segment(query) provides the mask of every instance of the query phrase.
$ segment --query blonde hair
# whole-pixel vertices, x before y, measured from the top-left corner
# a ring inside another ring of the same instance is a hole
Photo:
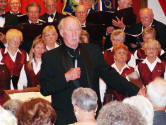
[[[143,46],[143,50],[146,50],[144,49],[148,48],[149,45],[152,44],[156,46],[159,51],[160,51],[161,47],[160,43],[158,42],[160,41],[150,39],[149,40],[145,42]]]
[[[152,27],[146,27],[143,31],[142,33],[143,37],[147,34],[152,34],[155,39],[156,35],[156,32],[154,28]]]
[[[8,0],[8,4],[9,3],[14,0]],[[22,1],[18,0],[16,1],[20,2]]]
[[[6,40],[8,40],[14,37],[15,36],[21,37],[20,38],[21,42],[23,39],[23,35],[21,31],[17,29],[9,29],[6,34]]]
[[[55,31],[56,35],[58,35],[57,32],[57,31],[53,25],[49,25],[47,26],[43,29],[42,34],[43,35],[51,30],[54,31]]]
[[[121,39],[124,43],[125,39],[125,32],[123,30],[119,29],[115,30],[114,30],[111,35],[110,39],[111,39],[116,36],[121,36]]]
[[[127,53],[128,56],[129,52],[129,51],[127,46],[122,43],[121,43],[117,44],[117,45],[113,47],[113,54],[115,54],[117,50],[122,49],[124,49]]]
[[[46,46],[43,40],[41,39],[36,39],[35,41],[34,39],[32,46],[30,50],[29,57],[30,63],[34,57],[33,50],[35,47],[37,45],[41,43],[44,45],[44,46],[46,50]]]

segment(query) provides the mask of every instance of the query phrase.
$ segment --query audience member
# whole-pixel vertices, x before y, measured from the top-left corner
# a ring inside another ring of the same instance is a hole
[[[165,125],[166,121],[166,111],[165,113],[166,107],[166,81],[160,78],[156,78],[156,79],[147,85],[147,95],[153,106],[154,110],[154,116],[153,125]]]
[[[114,30],[111,35],[112,46],[114,46],[104,51],[104,58],[107,63],[111,66],[114,62],[113,51],[113,47],[117,45],[119,43],[124,43],[125,41],[125,32],[124,34],[123,30],[120,29]],[[127,58],[127,64],[132,67],[135,67],[136,66],[136,62],[134,57],[132,53],[130,51]]]
[[[48,23],[52,22],[56,22],[58,24],[60,20],[64,17],[66,17],[64,15],[56,11],[56,4],[57,0],[43,0],[46,8],[47,10],[48,11],[39,18],[45,21],[46,22],[50,22]]]
[[[41,98],[36,98],[32,99],[28,101],[23,103],[19,110],[17,114],[18,121],[18,125],[54,125],[56,121],[57,117],[55,110],[53,109],[51,105],[48,101]]]
[[[42,38],[44,42],[46,45],[46,47],[47,51],[51,50],[55,48],[59,47],[60,43],[56,40],[58,40],[58,34],[54,26],[53,25],[49,25],[45,27],[42,32]]]
[[[76,123],[72,124],[73,125],[83,125],[81,124],[88,125],[96,125],[95,114],[96,116],[97,106],[98,108],[97,103],[98,98],[97,95],[94,90],[93,90],[89,88],[77,88],[77,89],[73,91],[72,98],[72,104],[74,108],[74,113],[76,117],[77,121]]]
[[[145,86],[148,84],[157,77],[164,77],[165,71],[165,66],[166,66],[165,62],[159,59],[158,56],[161,49],[160,44],[157,40],[153,40],[149,39],[151,40],[146,41],[143,46],[143,48],[147,57],[142,61],[139,63],[138,64],[138,70],[140,77],[142,81]]]
[[[21,8],[21,1],[19,0],[8,0],[9,9],[8,14],[11,14],[19,16],[22,14],[19,12]]]
[[[42,64],[41,60],[42,54],[46,51],[46,47],[44,42],[42,41],[44,40],[39,39],[34,41],[32,47],[30,51],[29,58],[29,60],[22,68],[18,82],[18,89],[21,90],[27,87],[33,87],[40,86],[39,78],[41,67],[41,62]]]
[[[28,56],[26,52],[24,50],[20,49],[19,48],[20,45],[22,40],[23,40],[23,36],[21,31],[17,29],[9,29],[6,34],[6,40],[8,45],[7,48],[2,48],[0,51],[0,62],[6,65],[10,72],[11,76],[11,82],[12,80],[10,87],[10,89],[17,89],[18,80],[20,75],[20,72],[23,66],[26,62],[28,60]]]
[[[0,124],[3,125],[17,125],[17,119],[14,115],[14,114],[11,113],[11,112],[4,109],[0,106]]]
[[[99,112],[99,114],[97,118],[97,125],[147,125],[147,124],[144,118],[141,113],[140,113],[138,109],[137,109],[133,106],[116,101],[111,101],[113,102],[108,103],[102,107],[102,108]]]
[[[74,112],[73,111],[73,107],[71,103],[71,95],[74,89],[80,87],[89,87],[93,89],[97,94],[99,98],[99,77],[102,77],[104,81],[117,90],[122,93],[126,93],[127,92],[129,96],[135,95],[139,89],[134,85],[122,77],[111,68],[109,66],[104,60],[103,56],[99,48],[94,45],[90,44],[80,44],[81,25],[77,18],[72,16],[67,17],[62,19],[59,25],[59,30],[62,37],[64,41],[64,43],[56,49],[49,51],[42,56],[42,61],[40,77],[40,91],[44,96],[48,95],[52,95],[52,104],[58,114],[57,125],[64,125],[75,122]],[[99,99],[98,104],[100,108],[101,103]]]
[[[19,100],[14,99],[10,99],[3,104],[3,108],[10,111],[16,116],[17,113],[23,102]]]
[[[146,98],[144,96],[138,95],[139,96],[128,97],[130,98],[125,98],[123,101],[123,103],[128,104],[132,106],[135,106],[140,112],[145,119],[147,124],[145,125],[153,125],[153,120],[154,114],[153,107],[150,101]]]

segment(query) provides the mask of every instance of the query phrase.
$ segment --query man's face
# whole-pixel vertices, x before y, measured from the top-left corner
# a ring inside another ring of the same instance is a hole
[[[28,13],[27,13],[29,20],[33,22],[34,23],[36,23],[39,18],[40,14],[39,9],[37,6],[30,6],[28,9]]]
[[[118,4],[119,8],[119,9],[123,9],[128,8],[132,6],[132,1],[130,0],[119,0]]]
[[[69,19],[64,22],[63,29],[60,30],[60,33],[63,38],[65,45],[73,49],[76,49],[77,48],[80,41],[81,27],[79,22],[78,21],[71,18]]]
[[[85,6],[87,10],[92,8],[92,1],[90,0],[81,0],[80,3],[80,4]]]
[[[75,14],[76,16],[81,23],[84,23],[86,21],[87,15],[87,11],[85,7],[81,6],[80,6],[76,9]]]
[[[46,0],[46,5],[47,13],[50,15],[56,12],[56,5],[55,0]]]
[[[4,11],[6,8],[7,4],[7,0],[0,0],[0,11]]]
[[[21,5],[20,2],[20,0],[11,0],[9,4],[11,12],[15,13],[19,12],[19,9]]]
[[[151,11],[147,10],[142,10],[144,11],[140,11],[140,19],[143,26],[146,27],[150,26],[151,22],[152,24],[153,18],[153,13]]]

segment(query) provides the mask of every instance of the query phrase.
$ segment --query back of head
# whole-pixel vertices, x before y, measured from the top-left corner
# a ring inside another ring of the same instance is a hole
[[[146,121],[145,120],[140,113],[136,108],[127,104],[125,104],[121,102],[115,101],[111,101],[113,102],[108,103],[102,107],[102,108],[99,112],[99,114],[97,118],[97,125],[146,125]]]
[[[0,125],[17,125],[17,119],[16,118],[11,112],[4,109],[0,106]]]
[[[57,116],[54,110],[49,102],[43,99],[39,98],[34,98],[36,99],[33,99],[29,101],[23,103],[20,109],[17,114],[18,122],[19,125],[53,125],[51,124],[55,123]]]
[[[158,107],[165,107],[166,105],[166,81],[164,79],[160,78],[156,78],[155,80],[150,83],[147,87],[147,94],[149,98],[153,105],[154,105]]]
[[[9,100],[3,104],[3,106],[5,109],[10,111],[16,116],[17,113],[23,102],[22,102],[19,100],[13,99],[11,99]]]
[[[97,106],[97,95],[94,90],[93,90],[89,88],[81,88],[83,87],[79,88],[73,91],[72,98],[72,103],[73,105],[77,105],[80,109],[87,111],[92,111],[96,110]]]
[[[147,125],[153,125],[153,118],[154,114],[153,107],[149,100],[143,96],[132,96],[134,97],[125,98],[123,101],[123,103],[125,103],[136,107],[140,112],[147,122]]]

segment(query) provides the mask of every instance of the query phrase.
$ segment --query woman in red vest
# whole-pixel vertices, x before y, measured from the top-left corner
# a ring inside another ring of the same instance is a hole
[[[21,90],[25,88],[23,87],[34,87],[38,85],[40,85],[39,78],[41,66],[41,60],[42,54],[46,51],[46,47],[44,43],[41,39],[38,39],[34,41],[32,47],[30,51],[29,57],[30,59],[23,67],[21,71],[20,76],[18,83],[18,89]]]
[[[113,51],[113,55],[115,62],[110,66],[115,70],[122,76],[128,80],[129,80],[128,75],[129,75],[135,71],[133,67],[131,67],[126,63],[128,58],[129,51],[127,46],[122,43],[117,44],[115,47],[114,45]],[[104,102],[105,101],[104,103],[106,103],[110,101],[115,100],[122,101],[125,96],[128,96],[117,92],[117,91],[112,88],[108,89],[106,91]]]
[[[17,85],[19,76],[20,76],[20,72],[23,66],[26,62],[28,58],[28,56],[26,52],[24,50],[20,49],[19,48],[20,44],[23,39],[23,36],[21,31],[17,29],[9,29],[6,34],[6,38],[7,44],[8,44],[6,48],[2,48],[0,51],[0,62],[6,65],[6,66],[10,72],[11,76],[11,82],[12,80],[10,87],[10,89],[17,89]]]
[[[40,85],[39,79],[41,64],[41,60],[42,54],[46,51],[46,47],[44,42],[42,41],[44,40],[38,39],[34,41],[32,47],[30,51],[29,57],[30,59],[23,67],[21,71],[21,72],[18,84],[18,89],[22,89],[21,90],[25,87],[34,87],[38,85]]]
[[[158,58],[158,55],[161,49],[160,43],[156,40],[149,39],[151,40],[146,41],[143,46],[146,56],[147,56],[142,62],[138,63],[138,69],[140,76],[141,80],[142,80],[144,85],[146,85],[150,83],[152,81],[157,77],[164,77],[165,72],[165,68],[166,64],[164,60],[163,62],[162,60]]]

